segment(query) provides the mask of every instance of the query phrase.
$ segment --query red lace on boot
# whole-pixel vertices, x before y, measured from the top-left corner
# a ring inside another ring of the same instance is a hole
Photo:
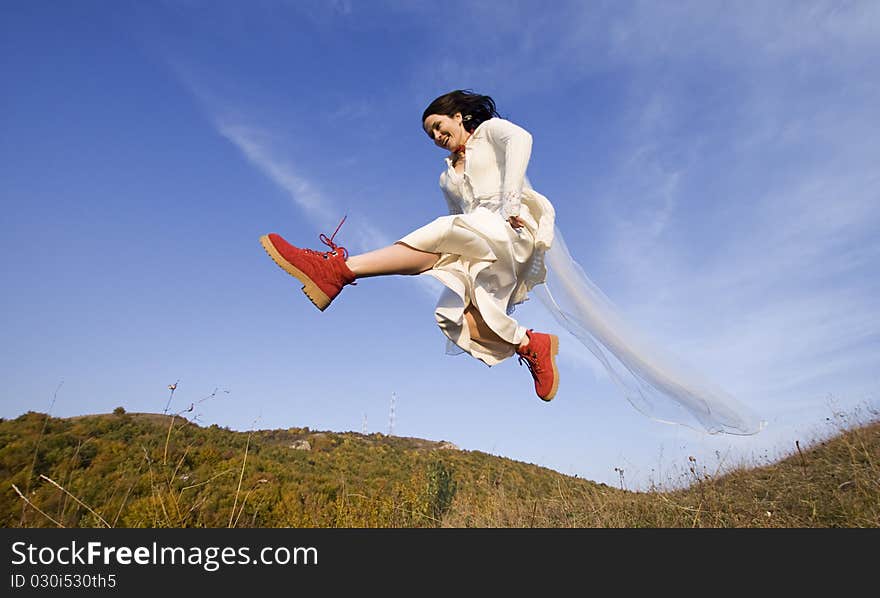
[[[355,276],[345,263],[349,255],[347,249],[336,244],[333,240],[347,217],[344,217],[330,238],[323,234],[318,237],[331,250],[323,252],[293,246],[276,233],[271,233],[260,238],[261,243],[270,257],[283,269],[303,283],[302,289],[312,302],[321,310],[325,310],[346,284],[356,285]]]
[[[518,348],[516,352],[519,356],[519,363],[527,366],[534,380],[536,393],[543,401],[549,401],[553,399],[557,391],[559,382],[559,376],[555,361],[555,356],[558,352],[558,336],[550,334],[538,333],[528,329],[529,344],[524,347]]]

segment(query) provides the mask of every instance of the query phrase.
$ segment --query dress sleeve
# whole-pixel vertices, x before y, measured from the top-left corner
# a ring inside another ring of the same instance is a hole
[[[512,216],[518,216],[520,211],[520,199],[526,172],[532,148],[532,135],[524,129],[505,119],[493,118],[486,122],[487,139],[497,148],[502,150],[504,157],[504,171],[501,190],[502,196],[502,216],[506,219]]]

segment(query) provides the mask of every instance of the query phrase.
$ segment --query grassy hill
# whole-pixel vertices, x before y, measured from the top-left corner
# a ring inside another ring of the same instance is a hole
[[[299,428],[238,432],[215,426],[201,427],[179,416],[127,413],[120,408],[110,414],[59,419],[31,411],[13,420],[0,420],[0,523],[5,527],[656,527],[880,527],[880,422],[859,425],[767,465],[738,468],[722,475],[709,473],[693,459],[687,464],[688,486],[635,493],[477,451],[462,451],[449,443],[374,434],[338,433]]]

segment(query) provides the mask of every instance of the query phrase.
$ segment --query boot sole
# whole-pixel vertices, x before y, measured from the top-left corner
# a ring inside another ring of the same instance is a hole
[[[554,335],[550,335],[551,349],[550,351],[551,355],[551,362],[554,379],[554,383],[550,391],[546,397],[541,397],[544,401],[549,402],[554,398],[559,386],[559,375],[556,363],[556,356],[558,353],[558,349],[559,345],[558,336]]]
[[[276,249],[267,235],[262,235],[260,239],[261,244],[268,255],[275,263],[289,274],[299,280],[303,285],[302,289],[305,294],[310,300],[319,310],[324,311],[331,304],[331,299],[316,285],[312,279],[285,259]]]

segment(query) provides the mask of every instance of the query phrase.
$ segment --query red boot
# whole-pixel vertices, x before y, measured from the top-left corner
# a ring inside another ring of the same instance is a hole
[[[290,244],[276,233],[271,233],[260,238],[262,246],[276,264],[303,283],[302,289],[312,302],[321,310],[325,310],[346,284],[355,284],[355,275],[345,263],[348,253],[344,247],[338,246],[332,241],[345,219],[343,220],[329,239],[324,235],[319,235],[322,242],[330,247],[330,251],[324,252],[298,248]]]
[[[520,364],[525,363],[529,369],[534,379],[536,393],[543,401],[549,401],[553,399],[557,391],[559,383],[559,376],[555,361],[555,356],[558,352],[558,339],[556,335],[540,333],[528,330],[529,345],[517,349]]]

